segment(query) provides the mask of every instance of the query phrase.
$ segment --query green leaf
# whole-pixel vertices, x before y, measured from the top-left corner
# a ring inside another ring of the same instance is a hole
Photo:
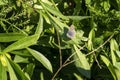
[[[120,60],[120,51],[116,50],[115,52],[119,58]]]
[[[57,29],[59,33],[63,33],[62,30],[63,32],[64,28],[68,28],[68,26],[64,23],[62,23],[60,19],[52,16],[52,15],[48,13],[48,14],[51,19],[50,19],[52,23],[53,25],[54,23],[55,29]]]
[[[0,60],[0,80],[7,80],[7,73],[5,68],[2,64]]]
[[[115,66],[119,71],[120,69],[120,62],[116,62],[115,65]]]
[[[18,55],[15,55],[14,60],[15,63],[28,63],[29,61],[27,60],[29,59]]]
[[[0,33],[0,42],[9,42],[18,40],[25,37],[27,36],[25,34],[15,33]]]
[[[49,70],[49,71],[54,72],[52,70],[52,66],[50,62],[44,55],[37,51],[29,48],[26,49],[31,53],[31,56],[32,54],[34,58],[43,64],[43,66]]]
[[[70,19],[75,20],[81,20],[91,18],[90,16],[66,16]]]
[[[8,73],[9,71],[10,80],[18,80],[18,79],[15,73],[13,68],[10,63],[7,57],[5,56],[4,56],[7,63]]]
[[[116,56],[114,51],[119,50],[118,48],[119,48],[117,43],[115,39],[111,39],[110,44],[111,56],[113,65],[115,65],[116,61]]]
[[[88,49],[91,50],[93,49],[93,41],[95,37],[95,33],[94,29],[92,29],[89,34],[88,39]]]
[[[109,12],[110,7],[109,0],[105,1],[102,1],[101,5],[107,13],[108,10]]]
[[[120,79],[120,62],[116,62],[114,67],[117,79],[118,80]]]
[[[8,0],[0,0],[0,6],[7,5],[8,4]]]
[[[111,51],[112,50],[119,50],[119,47],[115,39],[111,39],[110,44]]]
[[[75,76],[77,80],[83,80],[81,76],[75,73],[74,72],[74,76]]]
[[[48,15],[44,12],[41,13],[47,23],[50,24],[49,16],[46,16]]]
[[[41,2],[41,4],[44,8],[45,9],[47,10],[54,15],[56,15],[56,16],[66,20],[68,20],[68,17],[64,16],[61,12],[51,5],[49,5],[43,2]]]
[[[105,63],[112,75],[114,79],[114,80],[118,80],[116,79],[116,75],[113,65],[111,63],[105,56],[102,55],[100,56],[102,61]]]
[[[9,63],[10,63],[12,68],[13,68],[15,72],[18,77],[19,80],[29,80],[26,76],[21,69],[19,65],[18,65],[8,58]],[[12,79],[15,80],[17,79]]]
[[[30,77],[32,77],[34,71],[35,65],[36,64],[31,63],[29,64],[24,68],[24,73],[25,71],[28,75],[29,74]]]
[[[43,72],[40,72],[40,80],[44,80],[44,77]]]
[[[115,69],[114,67],[117,79],[118,80],[120,79],[120,70],[115,67]]]
[[[84,54],[74,45],[73,45],[75,53],[76,53],[74,57],[74,59],[79,59],[75,61],[75,64],[79,72],[88,78],[92,77],[91,76],[90,66]]]
[[[12,51],[9,53],[16,55],[23,56],[24,57],[28,57],[33,56],[27,51],[29,50],[23,49],[21,50]]]
[[[38,36],[38,40],[39,39],[41,32],[42,34],[43,28],[43,18],[41,14],[41,12],[39,12],[39,20],[35,33],[36,34],[40,35]]]
[[[91,5],[91,0],[85,0],[85,2],[87,5]]]
[[[14,42],[14,43],[10,45],[2,51],[4,52],[2,53],[9,52],[15,50],[22,49],[30,46],[35,44],[36,43],[38,38],[38,34],[30,36],[29,36],[21,39],[16,42]]]

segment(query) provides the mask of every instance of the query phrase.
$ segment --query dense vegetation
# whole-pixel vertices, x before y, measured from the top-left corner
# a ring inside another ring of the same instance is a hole
[[[120,0],[0,0],[0,73],[0,80],[119,80],[120,78],[120,49],[119,51],[120,45]]]

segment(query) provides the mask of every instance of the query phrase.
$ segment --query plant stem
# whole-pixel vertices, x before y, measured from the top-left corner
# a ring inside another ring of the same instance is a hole
[[[61,65],[57,71],[53,76],[51,80],[54,80],[54,78],[57,76],[57,74],[60,72],[61,69],[66,66],[76,61],[75,61],[80,59],[72,60],[72,61],[69,61],[71,57],[72,58],[76,53],[71,54],[65,61],[65,62]],[[80,50],[83,49],[84,46]],[[68,61],[69,61],[69,62]]]
[[[114,36],[115,32],[104,42],[104,43],[97,48],[87,54],[86,55],[86,56],[90,55],[98,50],[103,47],[106,43],[110,41],[113,36]]]
[[[54,79],[63,67],[62,65],[60,68],[59,66],[59,68],[52,78],[51,80],[55,80]]]
[[[62,65],[62,55],[61,48],[59,48],[60,61],[60,68]],[[60,45],[60,39],[58,31],[56,29],[57,34],[58,44],[60,47],[61,43]]]

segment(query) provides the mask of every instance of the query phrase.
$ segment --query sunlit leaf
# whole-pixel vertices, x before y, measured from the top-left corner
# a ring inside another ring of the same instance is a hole
[[[81,20],[91,18],[90,16],[66,16],[69,18],[73,20]]]
[[[0,0],[0,6],[3,5],[1,6],[6,5],[8,4],[8,0]]]
[[[116,56],[114,51],[116,50],[120,50],[118,49],[118,45],[115,39],[111,39],[110,44],[111,55],[112,61],[114,66],[116,62]]]
[[[115,39],[111,39],[110,44],[111,50],[119,50],[118,44],[117,43]]]
[[[24,73],[25,71],[28,75],[29,74],[30,77],[32,77],[35,67],[35,64],[33,63],[28,64],[24,69]]]
[[[15,63],[28,63],[29,61],[27,60],[29,59],[21,56],[15,55],[14,60]]]
[[[120,51],[117,50],[115,51],[118,57],[120,58]]]
[[[10,80],[18,80],[17,76],[14,70],[9,61],[7,57],[5,57],[7,64],[8,71],[10,76]]]
[[[50,23],[50,22],[49,18],[46,13],[43,12],[41,13],[44,18],[49,25]]]
[[[102,61],[105,63],[112,75],[114,79],[115,80],[117,80],[114,68],[110,61],[104,56],[102,55],[100,56]]]
[[[91,4],[91,0],[85,0],[86,4],[89,5]]]
[[[36,43],[36,42],[38,38],[38,34],[30,36],[29,36],[21,39],[16,42],[14,42],[14,43],[10,45],[2,51],[4,52],[2,53],[9,52],[15,50],[22,49],[30,46]]]
[[[120,62],[116,62],[114,67],[116,75],[118,80],[120,79]]]
[[[75,73],[74,72],[74,76],[75,76],[77,80],[83,80],[81,76]]]
[[[79,59],[75,61],[75,64],[79,72],[85,76],[89,78],[91,77],[90,65],[89,64],[84,54],[74,45],[74,50],[76,54],[75,53],[74,59]]]
[[[7,80],[7,73],[5,68],[2,64],[0,60],[0,80]]]
[[[88,39],[88,49],[91,50],[93,49],[93,41],[95,37],[95,33],[94,29],[92,29],[89,34]]]
[[[33,57],[43,64],[43,66],[49,70],[50,72],[54,72],[52,70],[52,66],[50,62],[44,55],[37,51],[29,48],[26,49],[33,55]]]
[[[57,32],[64,33],[62,32],[64,29],[65,26],[67,29],[68,26],[64,23],[62,23],[60,19],[52,16],[52,15],[48,13],[49,17],[50,16],[52,24],[56,25],[55,28],[59,31]]]
[[[44,77],[43,72],[40,72],[40,80],[44,80]]]
[[[52,6],[45,3],[41,2],[42,6],[46,9],[51,13],[54,15],[55,15],[63,19],[69,20],[68,19],[68,17],[64,16],[62,13]]]
[[[19,78],[19,80],[29,80],[25,75],[19,65],[13,62],[12,60],[8,59],[8,60],[15,72]]]
[[[32,56],[26,49],[22,49],[22,50],[11,51],[10,53],[16,55],[27,57]]]
[[[41,13],[40,11],[39,16],[40,17],[38,23],[35,33],[36,34],[38,34],[38,39],[39,39],[41,32],[42,34],[43,28],[43,18],[41,14]]]
[[[105,0],[107,1],[103,1],[101,4],[101,5],[104,9],[106,12],[110,9],[110,5],[109,0]]]
[[[119,69],[115,67],[115,69],[114,67],[117,79],[118,80],[120,79],[120,70]]]
[[[0,42],[9,42],[18,40],[25,37],[27,36],[25,34],[15,33],[0,33]]]

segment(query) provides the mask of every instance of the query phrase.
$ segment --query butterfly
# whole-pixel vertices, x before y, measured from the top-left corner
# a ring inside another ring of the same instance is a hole
[[[76,33],[74,26],[75,25],[71,25],[69,28],[69,29],[67,33],[67,37],[72,39],[73,38],[75,37]]]

